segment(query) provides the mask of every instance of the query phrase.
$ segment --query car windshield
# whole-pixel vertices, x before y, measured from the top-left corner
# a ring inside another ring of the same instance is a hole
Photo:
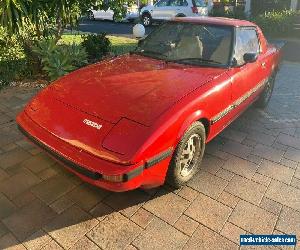
[[[140,42],[135,52],[136,53],[146,56],[169,61],[186,64],[201,65],[206,65],[220,67],[228,65],[232,49],[233,28],[228,26],[198,24],[179,22],[168,22],[163,24],[152,32],[145,39]]]

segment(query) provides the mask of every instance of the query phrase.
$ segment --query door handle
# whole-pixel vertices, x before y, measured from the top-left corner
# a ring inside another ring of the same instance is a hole
[[[264,68],[265,70],[266,66],[266,62],[262,62],[264,63],[261,63],[262,68]]]

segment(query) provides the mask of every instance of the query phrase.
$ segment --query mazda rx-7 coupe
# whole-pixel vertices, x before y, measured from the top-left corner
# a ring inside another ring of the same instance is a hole
[[[271,97],[276,75],[279,68],[281,53],[280,49],[268,43],[259,27],[255,24],[248,21],[222,18],[194,17],[192,18],[177,18],[159,26],[145,38],[140,40],[136,49],[131,53],[104,60],[73,72],[55,81],[33,98],[17,118],[19,129],[33,142],[46,151],[71,171],[87,182],[105,189],[121,192],[138,188],[151,188],[159,186],[166,182],[175,187],[181,186],[193,177],[201,167],[201,162],[205,149],[205,145],[223,130],[252,104],[264,109]]]

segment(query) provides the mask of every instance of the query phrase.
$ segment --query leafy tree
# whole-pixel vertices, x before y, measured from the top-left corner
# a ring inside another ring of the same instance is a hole
[[[49,34],[49,27],[55,26],[55,33],[56,41],[58,41],[67,25],[73,27],[78,23],[79,17],[90,9],[103,9],[105,10],[109,8],[113,10],[117,18],[121,18],[126,13],[126,9],[125,5],[131,5],[137,1],[133,0],[113,0],[109,1],[105,0],[88,0],[84,1],[78,0],[0,0],[0,25],[7,29],[11,33],[17,32],[31,24],[35,27],[35,31],[37,36],[45,35],[45,33]]]
[[[26,21],[28,20],[27,16],[28,18],[29,1],[23,0],[1,0],[0,3],[0,25],[6,28],[7,28],[8,31],[12,32],[19,31],[20,27],[24,26]]]

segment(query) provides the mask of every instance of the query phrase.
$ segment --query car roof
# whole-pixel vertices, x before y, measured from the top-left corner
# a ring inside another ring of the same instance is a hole
[[[256,26],[256,24],[246,20],[242,20],[229,18],[221,17],[212,17],[200,16],[198,17],[178,17],[173,19],[172,21],[180,22],[197,23],[205,24],[229,26],[239,27],[242,26]]]

